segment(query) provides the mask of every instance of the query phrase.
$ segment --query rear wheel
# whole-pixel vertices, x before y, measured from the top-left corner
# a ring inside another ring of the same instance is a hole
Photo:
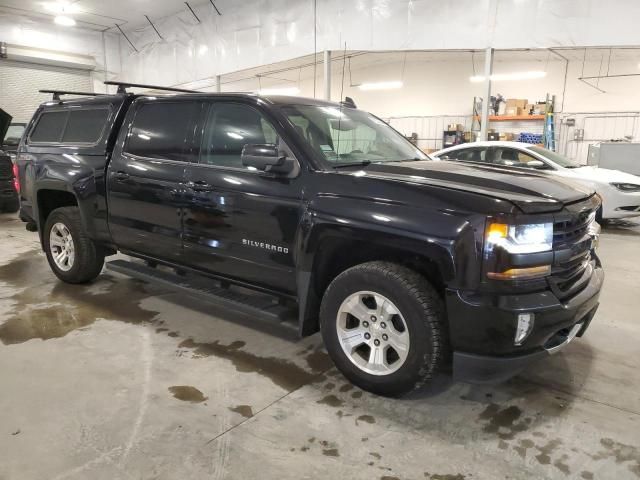
[[[68,283],[85,283],[97,277],[102,269],[104,262],[104,254],[87,235],[82,225],[78,207],[62,207],[53,211],[47,219],[43,234],[44,248],[50,267],[57,277]]]
[[[338,369],[353,383],[364,389],[378,394],[396,396],[418,388],[429,381],[445,360],[446,338],[442,300],[430,283],[416,272],[397,264],[386,262],[370,262],[347,269],[331,283],[324,296],[320,312],[322,336],[328,351]]]

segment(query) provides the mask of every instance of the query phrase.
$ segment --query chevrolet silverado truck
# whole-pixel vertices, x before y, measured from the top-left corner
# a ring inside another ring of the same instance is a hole
[[[31,230],[37,230],[52,271],[65,283],[91,282],[102,270],[105,257],[121,252],[130,260],[110,260],[106,268],[202,297],[253,317],[287,323],[292,316],[301,337],[320,331],[327,350],[338,369],[353,383],[366,390],[385,395],[400,395],[428,383],[440,368],[452,369],[454,378],[474,382],[497,382],[513,376],[534,360],[555,352],[585,332],[595,313],[604,276],[596,251],[599,225],[593,220],[601,202],[594,192],[539,172],[506,167],[433,161],[382,120],[357,108],[350,99],[340,103],[305,98],[223,93],[132,94],[121,84],[118,93],[65,100],[61,92],[37,109],[18,148],[21,215]]]

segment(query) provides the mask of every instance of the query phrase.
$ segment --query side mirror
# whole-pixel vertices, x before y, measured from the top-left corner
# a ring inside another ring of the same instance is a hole
[[[242,164],[247,167],[252,167],[258,170],[273,173],[289,173],[292,169],[293,162],[287,158],[286,154],[280,151],[277,145],[271,144],[246,144],[243,148],[241,155]]]
[[[546,169],[547,167],[547,165],[543,162],[539,160],[533,160],[526,163],[529,168],[540,169]]]

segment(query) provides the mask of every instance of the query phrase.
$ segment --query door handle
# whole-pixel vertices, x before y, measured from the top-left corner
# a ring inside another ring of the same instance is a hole
[[[208,192],[213,191],[215,187],[212,185],[205,181],[196,181],[194,182],[192,181],[187,183],[187,186],[193,190],[199,192]]]
[[[115,180],[118,181],[124,181],[128,179],[129,179],[130,175],[127,173],[123,171],[118,171],[113,174]]]

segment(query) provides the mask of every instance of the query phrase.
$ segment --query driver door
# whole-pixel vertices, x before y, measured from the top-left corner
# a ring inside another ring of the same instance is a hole
[[[261,285],[269,289],[288,292],[295,292],[294,243],[303,209],[300,175],[289,177],[265,173],[242,165],[241,152],[246,144],[284,144],[273,125],[263,113],[252,105],[228,101],[214,101],[207,104],[203,113],[198,162],[187,165],[185,182],[186,206],[183,221],[183,244],[186,264],[202,271]]]

